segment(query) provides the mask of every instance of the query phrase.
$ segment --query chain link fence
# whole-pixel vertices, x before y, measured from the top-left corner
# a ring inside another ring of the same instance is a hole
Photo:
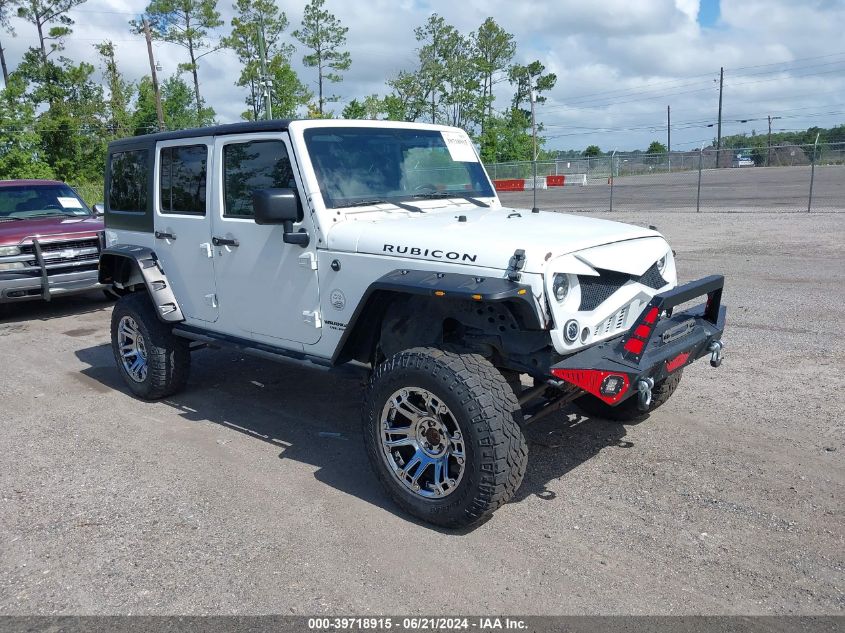
[[[487,171],[497,184],[504,203],[532,207],[534,194],[540,208],[593,211],[627,211],[670,210],[693,212],[845,212],[845,143],[830,144],[786,145],[722,149],[709,148],[668,154],[616,153],[600,156],[537,162],[537,189],[533,190],[534,164],[529,161],[486,165]]]

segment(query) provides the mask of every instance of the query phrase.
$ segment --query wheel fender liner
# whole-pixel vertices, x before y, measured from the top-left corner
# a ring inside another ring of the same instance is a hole
[[[154,251],[147,247],[125,244],[105,248],[100,255],[99,280],[103,284],[143,282],[155,307],[160,320],[170,323],[184,321],[184,316],[166,276]],[[120,265],[124,262],[129,262],[129,267]]]
[[[371,328],[378,328],[377,324],[371,322],[373,306],[381,303],[379,297],[401,294],[428,296],[434,301],[444,298],[459,299],[481,303],[490,302],[509,302],[516,307],[526,326],[535,329],[543,329],[543,324],[537,312],[530,286],[506,279],[456,273],[437,272],[422,270],[398,269],[384,275],[369,286],[362,296],[345,330],[332,360],[333,364],[345,362],[351,356],[348,347],[354,337],[362,337],[356,326],[361,319]]]

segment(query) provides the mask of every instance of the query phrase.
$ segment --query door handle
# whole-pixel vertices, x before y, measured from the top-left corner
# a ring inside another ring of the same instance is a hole
[[[240,242],[236,239],[222,238],[214,236],[216,237],[212,237],[212,243],[216,246],[223,246],[238,247]]]
[[[175,240],[176,238],[175,234],[168,232],[155,231],[153,236],[157,239]]]

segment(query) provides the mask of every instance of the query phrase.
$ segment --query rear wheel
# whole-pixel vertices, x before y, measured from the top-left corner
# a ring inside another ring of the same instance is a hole
[[[113,309],[111,327],[113,353],[120,372],[130,390],[136,395],[145,399],[156,399],[168,396],[183,389],[187,381],[190,369],[190,353],[187,341],[172,334],[171,328],[158,319],[147,293],[139,292],[120,297]]]
[[[527,446],[518,423],[520,417],[518,404],[511,388],[490,362],[477,354],[459,354],[432,348],[416,348],[398,353],[380,365],[371,378],[364,401],[363,418],[365,442],[372,467],[394,501],[409,513],[431,523],[447,527],[467,526],[482,520],[512,496],[522,481],[527,463]]]
[[[675,372],[653,387],[651,403],[646,411],[639,410],[638,401],[638,396],[635,394],[617,406],[610,406],[594,396],[589,394],[580,397],[573,402],[586,413],[591,416],[622,422],[633,422],[645,419],[648,415],[666,402],[672,396],[678,385],[683,373],[682,369]]]

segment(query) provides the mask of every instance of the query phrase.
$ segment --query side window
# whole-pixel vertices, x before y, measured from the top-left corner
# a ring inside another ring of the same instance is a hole
[[[284,142],[269,140],[227,144],[223,148],[224,216],[251,218],[253,214],[252,201],[252,191],[269,188],[296,188],[292,167]]]
[[[205,215],[206,209],[206,171],[208,150],[206,145],[193,145],[191,146],[178,146],[162,148],[160,155],[160,204],[162,213]]]
[[[108,199],[110,211],[117,211],[145,213],[147,209],[148,150],[135,150],[114,153],[110,156],[109,173],[109,194]]]

